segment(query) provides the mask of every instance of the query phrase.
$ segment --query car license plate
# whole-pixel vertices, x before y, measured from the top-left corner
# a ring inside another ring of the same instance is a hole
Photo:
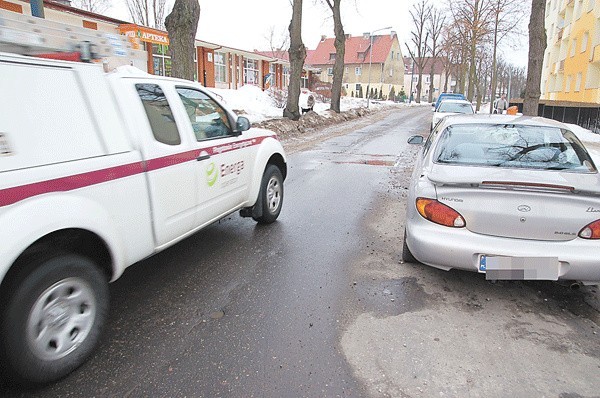
[[[486,280],[557,280],[559,272],[559,262],[557,257],[518,257],[500,256],[480,255],[479,260],[479,272],[486,273]]]

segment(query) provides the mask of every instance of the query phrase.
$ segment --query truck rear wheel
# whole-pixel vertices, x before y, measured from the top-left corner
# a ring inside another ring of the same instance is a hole
[[[85,362],[97,344],[107,316],[109,300],[107,277],[88,258],[72,254],[60,254],[38,261],[24,277],[19,278],[3,309],[0,340],[3,357],[2,362],[3,373],[14,383],[48,383],[64,377]]]
[[[283,177],[281,171],[277,166],[270,164],[266,168],[262,178],[261,187],[258,200],[262,202],[262,214],[257,217],[252,218],[259,223],[266,224],[274,222],[280,214],[283,200]]]

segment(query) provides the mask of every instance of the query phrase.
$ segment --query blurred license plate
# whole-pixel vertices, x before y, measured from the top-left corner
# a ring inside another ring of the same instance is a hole
[[[480,255],[479,260],[479,272],[486,273],[486,280],[557,280],[559,272],[559,262],[557,257],[518,257],[496,256]]]

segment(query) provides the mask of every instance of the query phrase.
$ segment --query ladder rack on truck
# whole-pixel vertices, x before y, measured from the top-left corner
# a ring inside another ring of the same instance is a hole
[[[5,52],[70,60],[78,60],[86,62],[103,62],[112,68],[123,65],[133,65],[143,70],[147,70],[147,54],[139,42],[119,34],[98,31],[76,26],[63,24],[45,19],[14,13],[0,9],[0,52]]]

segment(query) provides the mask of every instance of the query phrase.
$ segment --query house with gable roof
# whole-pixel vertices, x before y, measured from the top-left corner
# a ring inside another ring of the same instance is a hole
[[[388,97],[393,88],[396,95],[404,89],[404,62],[399,41],[395,31],[387,35],[372,35],[366,33],[361,36],[353,36],[347,35],[345,45],[343,88],[346,96],[362,97],[366,98],[367,91],[369,86],[385,97]],[[333,79],[333,69],[336,53],[334,45],[334,38],[328,38],[323,35],[317,47],[307,58],[305,64],[309,65],[321,82],[332,83]]]

